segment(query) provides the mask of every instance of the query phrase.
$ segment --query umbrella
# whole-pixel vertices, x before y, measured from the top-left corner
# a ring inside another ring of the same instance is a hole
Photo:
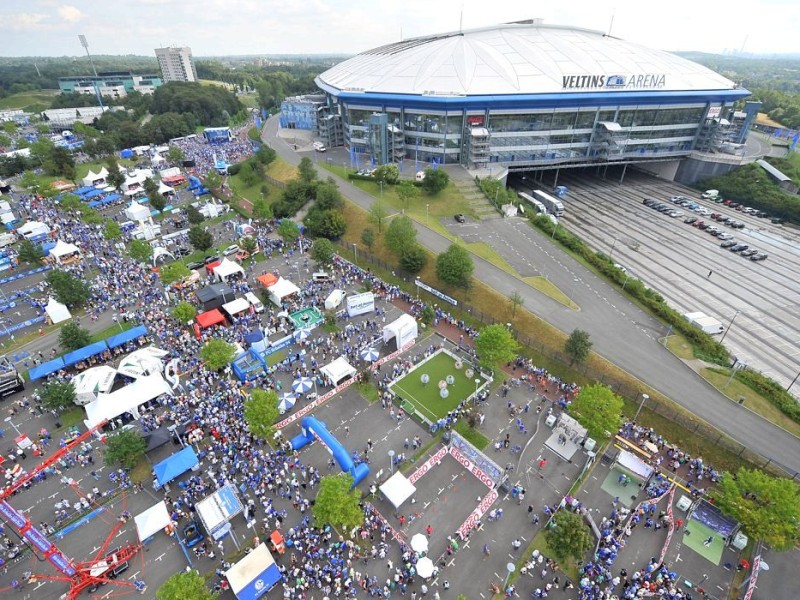
[[[307,377],[302,377],[293,381],[292,388],[293,392],[300,394],[305,393],[312,389],[314,384],[312,379]]]
[[[300,329],[294,332],[294,339],[297,341],[301,341],[307,339],[311,334],[310,330],[304,329]]]
[[[377,349],[371,347],[366,349],[361,352],[361,358],[366,361],[373,362],[377,360],[379,356],[379,353]]]
[[[290,409],[295,405],[296,401],[296,395],[289,393],[283,393],[280,397],[278,407],[282,414],[283,413]]]
[[[418,575],[424,579],[430,578],[433,574],[434,569],[434,565],[430,558],[424,557],[417,561],[416,566],[416,570]]]
[[[419,553],[423,553],[428,551],[428,541],[426,536],[421,533],[416,533],[411,539],[410,543],[411,547],[415,552]]]

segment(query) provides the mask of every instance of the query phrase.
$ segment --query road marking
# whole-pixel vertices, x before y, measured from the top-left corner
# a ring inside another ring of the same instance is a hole
[[[167,553],[162,553],[162,554],[154,559],[154,563],[156,561],[161,561],[165,555]]]

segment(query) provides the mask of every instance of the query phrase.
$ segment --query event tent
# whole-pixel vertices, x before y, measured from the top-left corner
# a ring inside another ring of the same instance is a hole
[[[158,193],[162,195],[167,194],[172,194],[176,192],[173,188],[161,181],[159,184],[158,189]]]
[[[149,346],[133,351],[120,360],[117,370],[121,374],[138,379],[147,375],[157,373],[162,373],[164,369],[162,359],[168,355],[168,352],[153,346]]]
[[[256,279],[265,289],[277,283],[278,279],[274,274],[270,273],[265,274],[260,276]]]
[[[30,369],[28,373],[28,378],[30,382],[36,381],[57,372],[65,367],[63,357],[58,357],[54,359],[41,364]]]
[[[158,484],[163,486],[181,475],[187,471],[196,467],[199,465],[198,457],[191,445],[187,447],[158,463],[153,468]]]
[[[232,591],[238,600],[255,600],[265,594],[281,580],[281,573],[266,545],[262,543],[229,569],[225,574]]]
[[[49,255],[55,259],[57,263],[61,263],[62,259],[70,257],[76,254],[80,255],[81,252],[77,245],[58,240],[55,246],[50,250]]]
[[[267,287],[270,299],[273,303],[280,306],[282,299],[291,295],[299,292],[300,290],[295,284],[290,281],[280,277],[277,282],[268,288]]]
[[[384,344],[394,340],[397,350],[403,347],[409,342],[415,340],[418,334],[418,329],[416,320],[410,315],[405,313],[397,319],[383,328],[383,336]]]
[[[65,305],[58,302],[54,298],[50,297],[48,303],[45,307],[45,312],[52,323],[55,324],[62,322],[71,318],[72,316],[69,310]]]
[[[356,369],[352,367],[344,357],[341,356],[319,370],[320,372],[330,380],[334,386],[338,385],[341,381],[353,376],[357,373]]]
[[[168,511],[165,502],[161,501],[143,512],[134,516],[134,522],[140,542],[143,542],[158,532],[163,530],[171,524],[171,519]]]
[[[148,331],[147,327],[143,325],[139,325],[135,327],[109,337],[105,340],[108,347],[112,349],[131,341],[147,335]]]
[[[175,260],[175,256],[165,248],[161,247],[157,247],[153,249],[153,255],[152,259],[153,261],[153,265],[156,265],[158,260],[166,255],[174,261]]]
[[[243,298],[238,298],[233,301],[227,303],[222,306],[222,308],[226,313],[232,317],[238,314],[249,310],[251,306],[249,302]]]
[[[125,209],[125,216],[132,221],[146,221],[150,216],[150,210],[144,206],[135,201],[132,201],[129,207]]]
[[[88,421],[92,426],[105,420],[111,420],[127,412],[131,413],[135,418],[139,419],[138,410],[139,406],[164,394],[172,394],[172,389],[159,373],[141,377],[132,383],[109,394],[101,394],[96,401],[85,406]]]
[[[146,443],[146,452],[149,452],[158,448],[170,442],[174,438],[168,429],[162,427],[149,432],[143,436]]]
[[[71,381],[74,387],[75,393],[75,403],[82,406],[90,403],[96,401],[101,393],[109,393],[113,386],[118,371],[106,365],[90,368],[73,377]]]
[[[200,289],[195,292],[196,297],[202,304],[204,310],[207,311],[220,307],[224,303],[233,301],[236,297],[235,291],[226,284],[220,282],[219,284],[209,285]]]
[[[224,281],[229,277],[235,274],[240,274],[244,275],[245,271],[240,265],[226,258],[224,258],[213,270],[214,273],[220,281]]]
[[[415,494],[416,488],[408,479],[405,475],[398,470],[383,484],[379,488],[381,492],[392,505],[397,509],[405,502]]]
[[[338,307],[342,302],[345,296],[345,291],[338,289],[334,289],[324,301],[324,305],[326,310],[332,310]]]
[[[43,223],[34,221],[29,221],[17,229],[17,233],[28,239],[43,234],[47,235],[51,232],[50,227]]]
[[[103,166],[98,174],[90,170],[87,174],[82,180],[83,185],[88,187],[91,186],[104,186],[109,173],[105,166]]]
[[[224,324],[226,320],[223,314],[216,307],[215,309],[196,315],[196,321],[199,326],[204,329],[217,324]]]
[[[108,349],[105,341],[99,341],[64,355],[63,358],[65,366],[69,367],[79,363],[88,358],[104,352]]]
[[[629,470],[639,477],[646,481],[654,471],[653,467],[649,466],[641,459],[637,456],[623,449],[620,452],[617,458],[617,463],[624,468]]]

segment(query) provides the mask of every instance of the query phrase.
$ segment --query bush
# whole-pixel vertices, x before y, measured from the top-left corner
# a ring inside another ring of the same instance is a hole
[[[230,176],[234,176],[238,174],[240,171],[242,167],[242,163],[234,163],[236,164],[229,165],[228,168],[228,173]]]
[[[367,175],[362,175],[355,173],[348,173],[348,179],[352,180],[356,180],[376,182],[375,176]]]
[[[737,371],[735,377],[744,384],[765,398],[783,413],[794,421],[800,423],[800,403],[782,386],[777,382],[770,378],[756,371],[747,369]]]

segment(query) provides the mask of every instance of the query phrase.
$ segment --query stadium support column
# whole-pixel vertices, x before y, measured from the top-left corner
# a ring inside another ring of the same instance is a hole
[[[558,178],[560,169],[558,166],[556,169],[554,182],[553,187],[554,191],[557,186],[558,184]]]
[[[619,181],[620,184],[622,184],[625,176],[628,164],[626,162],[623,166],[623,168]]]

